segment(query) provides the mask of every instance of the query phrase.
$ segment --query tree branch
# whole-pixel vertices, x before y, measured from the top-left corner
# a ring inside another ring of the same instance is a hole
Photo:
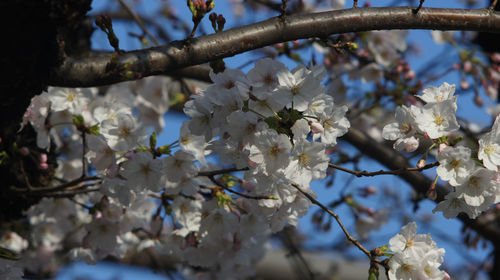
[[[290,184],[314,204],[320,207],[324,211],[333,217],[341,228],[345,235],[348,240],[365,254],[370,260],[379,264],[382,264],[382,261],[373,256],[370,251],[363,246],[360,242],[351,235],[345,227],[337,214],[332,211],[327,207],[321,203],[308,193],[302,190],[300,186],[295,184]]]
[[[413,171],[421,171],[435,167],[439,165],[439,162],[433,162],[435,163],[428,164],[420,168],[405,167],[394,170],[382,170],[371,172],[365,170],[361,171],[353,170],[331,163],[329,163],[329,167],[330,167],[349,173],[354,175],[358,177],[366,176],[367,177],[371,177],[381,175],[399,175],[404,172]]]
[[[50,76],[49,84],[54,86],[81,87],[100,86],[143,77],[162,74],[181,68],[231,56],[273,44],[300,39],[315,37],[325,38],[329,35],[350,32],[387,29],[423,29],[446,30],[474,30],[486,32],[500,32],[500,13],[494,12],[487,9],[469,10],[463,9],[423,8],[415,15],[411,7],[388,7],[386,8],[360,8],[309,14],[289,16],[284,19],[275,18],[241,27],[197,38],[187,41],[175,41],[163,46],[129,52],[119,55],[117,60],[112,63],[111,54],[85,59],[67,57],[58,68],[53,71]]]
[[[376,160],[390,169],[398,169],[411,168],[405,157],[400,153],[390,147],[376,141],[361,131],[351,127],[348,133],[344,135],[341,139],[348,142],[366,155]],[[497,228],[495,219],[488,218],[487,215],[482,215],[475,219],[468,218],[465,214],[461,213],[458,217],[463,223],[474,230],[483,237],[495,244],[500,244],[500,229]],[[419,172],[412,172],[405,171],[398,175],[404,180],[418,193],[425,194],[432,182],[432,181]],[[440,202],[449,191],[445,188],[441,186],[436,186],[437,197],[436,202]]]

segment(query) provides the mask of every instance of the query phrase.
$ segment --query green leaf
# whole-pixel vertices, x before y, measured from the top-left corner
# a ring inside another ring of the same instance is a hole
[[[170,145],[163,145],[165,146],[161,146],[156,150],[162,154],[171,154],[171,152]]]
[[[82,115],[72,115],[72,120],[74,125],[78,128],[84,127],[84,119]]]
[[[157,143],[156,131],[153,131],[153,132],[150,137],[149,140],[150,147],[153,151],[156,147]]]
[[[89,133],[95,135],[100,135],[100,131],[99,124],[96,124],[88,128]]]

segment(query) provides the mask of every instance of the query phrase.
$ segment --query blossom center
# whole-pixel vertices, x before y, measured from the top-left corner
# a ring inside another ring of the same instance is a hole
[[[409,272],[413,269],[412,268],[410,264],[403,264],[402,267],[403,270],[407,272]]]
[[[450,163],[451,168],[452,166],[452,169],[457,169],[461,163],[461,160],[454,160],[456,159],[452,160]]]
[[[402,123],[401,126],[401,131],[405,133],[409,132],[411,128],[407,123]]]
[[[234,87],[235,85],[236,84],[232,81],[228,81],[225,86],[226,89],[230,89]]]
[[[181,143],[185,145],[185,144],[189,144],[191,141],[190,137],[181,137],[180,140]]]
[[[279,151],[279,147],[277,146],[273,146],[270,151],[269,153],[271,156],[275,156],[276,157],[278,155]]]
[[[274,82],[275,81],[273,77],[269,72],[264,78],[264,83],[267,85],[272,85]]]
[[[486,147],[485,146],[484,151],[487,155],[488,153],[488,155],[493,153],[496,152],[496,147],[494,145],[490,145]]]
[[[440,115],[434,115],[434,121],[437,125],[441,126],[443,124],[444,120]]]
[[[75,99],[75,95],[73,91],[69,91],[68,96],[67,94],[66,98],[68,101],[73,101]]]
[[[328,129],[333,127],[335,125],[335,121],[331,120],[328,120],[324,121],[324,122],[323,126]]]
[[[311,160],[309,159],[311,158],[304,154],[302,154],[299,156],[299,160],[301,164],[307,166],[309,165]]]
[[[132,133],[131,132],[130,128],[126,127],[122,127],[120,133],[121,131],[121,135],[124,136],[128,136]]]
[[[409,240],[406,244],[407,249],[408,247],[412,247],[414,245],[414,241],[413,240]]]
[[[479,185],[479,181],[480,181],[478,177],[471,177],[469,180],[469,187],[473,188],[477,188]]]

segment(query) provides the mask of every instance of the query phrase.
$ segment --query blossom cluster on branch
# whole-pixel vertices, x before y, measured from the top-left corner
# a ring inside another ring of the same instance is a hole
[[[64,260],[82,259],[91,265],[109,256],[121,259],[130,254],[151,250],[185,266],[182,272],[186,277],[214,279],[248,278],[255,274],[254,266],[264,255],[270,237],[288,225],[295,226],[314,204],[336,219],[349,241],[369,257],[372,266],[384,268],[390,279],[447,279],[447,274],[440,269],[444,254],[429,235],[416,234],[416,223],[407,224],[387,245],[369,251],[348,233],[337,215],[329,209],[346,202],[356,215],[356,231],[361,241],[388,221],[390,208],[377,211],[357,203],[351,195],[344,195],[328,207],[319,203],[310,182],[332,176],[334,167],[360,177],[421,171],[437,166],[434,184],[429,186],[428,197],[435,200],[438,178],[448,182],[451,189],[433,211],[441,211],[446,218],[454,218],[462,211],[474,219],[500,201],[500,181],[498,175],[500,160],[500,122],[497,117],[490,132],[479,134],[476,143],[462,141],[461,128],[456,116],[458,97],[454,95],[455,85],[444,83],[439,87],[426,87],[421,95],[413,95],[424,87],[402,55],[409,50],[406,42],[407,30],[365,32],[274,45],[270,56],[284,56],[301,61],[293,47],[311,46],[321,53],[324,65],[297,66],[290,71],[282,62],[269,58],[260,59],[247,73],[237,69],[214,69],[210,73],[211,85],[193,93],[182,109],[190,119],[182,124],[179,140],[169,144],[157,143],[157,135],[165,128],[164,115],[169,107],[186,101],[173,99],[165,77],[151,77],[132,83],[115,84],[107,88],[49,88],[46,92],[34,97],[23,118],[21,130],[30,125],[36,132],[37,150],[16,146],[25,185],[8,187],[22,196],[42,198],[26,212],[28,233],[21,236],[12,229],[0,238],[0,277],[19,280],[24,271],[38,275],[51,275]],[[351,170],[337,165],[357,161],[342,153],[337,143],[352,125],[360,125],[380,143],[384,139],[394,141],[393,148],[402,153],[418,153],[418,148],[429,144],[416,168],[374,172]],[[499,68],[484,66],[471,52],[461,55],[462,64],[453,66],[465,76],[480,79],[492,98],[500,81]],[[22,160],[28,158],[41,170],[49,170],[50,153],[59,155],[53,181],[34,186],[23,169]],[[375,89],[356,101],[346,99],[346,81],[376,84]],[[384,112],[393,107],[380,105],[386,97],[397,105],[394,121],[383,128],[365,112]],[[435,32],[431,33],[436,42],[456,44],[453,33]],[[425,165],[428,155],[435,157],[436,162]],[[377,191],[365,188],[365,197]],[[462,82],[459,87],[465,89],[469,86]],[[329,78],[328,88],[322,83]],[[341,1],[330,1],[333,6]]]
[[[191,118],[182,125],[179,140],[169,145],[157,146],[155,132],[149,136],[149,146],[143,144],[148,137],[146,127],[155,127],[156,131],[161,131],[163,124],[162,116],[168,108],[170,102],[163,78],[150,78],[132,87],[122,84],[111,87],[104,97],[92,89],[49,88],[48,92],[34,98],[24,117],[23,125],[30,123],[38,133],[37,143],[42,149],[55,148],[64,150],[65,156],[56,175],[64,182],[76,182],[64,189],[53,187],[71,194],[70,198],[44,198],[27,212],[32,232],[29,249],[25,250],[21,263],[30,271],[38,272],[48,268],[46,256],[54,254],[65,240],[72,244],[69,256],[94,263],[110,255],[121,258],[128,252],[154,248],[158,253],[172,256],[192,266],[209,268],[208,273],[222,279],[237,275],[244,277],[254,274],[252,266],[264,253],[264,244],[271,234],[282,230],[286,224],[297,225],[297,219],[307,214],[312,202],[302,192],[315,196],[310,187],[311,181],[325,177],[330,160],[329,156],[339,137],[348,131],[350,124],[345,115],[348,109],[346,105],[337,105],[321,83],[325,76],[325,69],[320,66],[311,67],[299,66],[291,71],[280,62],[268,58],[258,61],[246,76],[241,70],[229,69],[211,76],[213,83],[186,103],[184,111]],[[430,135],[436,130],[440,138],[457,129],[453,124],[441,129],[441,118],[448,118],[446,124],[454,123],[455,97],[443,98],[435,94],[439,89],[429,87],[422,98],[429,104],[412,110],[429,110],[430,118],[421,118],[422,127],[409,122],[408,117],[397,118],[401,123],[388,125],[383,133],[391,139],[410,136],[412,127],[421,127],[421,135]],[[217,157],[222,166],[234,166],[235,175],[206,160],[208,155]],[[89,172],[97,176],[98,180],[84,185]],[[441,111],[426,107],[450,105]],[[40,186],[31,186],[28,191],[45,190]],[[83,194],[71,193],[74,188],[88,192]],[[172,224],[165,221],[167,215],[172,217]],[[433,105],[433,99],[444,101]],[[301,186],[300,192],[292,185]],[[233,191],[236,186],[243,192]],[[453,86],[443,85],[447,90]]]

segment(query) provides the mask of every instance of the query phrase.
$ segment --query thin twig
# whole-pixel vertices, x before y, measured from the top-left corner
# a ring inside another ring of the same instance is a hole
[[[282,0],[281,12],[280,17],[280,18],[284,19],[286,15],[287,5],[287,0]]]
[[[88,181],[96,181],[101,180],[101,178],[97,176],[91,176],[87,177],[79,178],[76,179],[60,185],[52,187],[53,186],[47,187],[34,187],[31,189],[18,188],[11,185],[11,189],[12,189],[19,192],[40,193],[38,192],[52,192],[56,191],[65,190],[80,183]]]
[[[254,196],[243,193],[233,190],[226,186],[218,182],[214,177],[214,175],[210,175],[208,176],[211,181],[219,187],[220,187],[229,192],[246,198],[251,199],[276,199],[272,196]],[[211,189],[213,189],[212,187],[208,186],[203,186],[203,187]]]
[[[382,170],[371,172],[365,170],[361,171],[359,171],[348,169],[338,165],[331,163],[329,163],[329,167],[330,167],[349,173],[354,175],[358,177],[366,176],[367,177],[371,177],[379,175],[399,175],[404,172],[415,171],[421,171],[432,168],[439,165],[439,162],[433,162],[435,163],[428,164],[422,167],[418,168],[417,167],[413,168],[402,168],[394,170],[387,170],[389,171]]]
[[[82,194],[99,191],[101,189],[99,188],[96,188],[92,189],[85,189],[69,192],[55,192],[51,193],[41,194],[40,195],[44,197],[63,198],[68,198],[76,196],[74,195]],[[31,195],[33,194],[29,193],[27,194]]]
[[[25,170],[24,165],[24,161],[22,160],[20,160],[20,168],[26,183],[28,190],[32,190],[34,189],[30,182],[29,177]]]
[[[69,200],[70,200],[76,204],[88,210],[90,210],[93,208],[81,202],[77,201],[74,197],[70,197]]]
[[[150,32],[144,24],[140,17],[136,15],[127,3],[124,3],[126,2],[122,0],[118,0],[123,8],[124,8],[137,23],[140,27],[150,38],[155,44],[156,45],[160,45],[156,38]]]
[[[419,5],[416,9],[413,10],[413,13],[416,14],[419,12],[422,7],[422,6],[425,1],[426,0],[420,0]]]
[[[499,0],[493,0],[489,8],[490,12],[494,11],[496,5],[498,1]]]
[[[311,280],[315,279],[315,274],[312,270],[310,266],[302,254],[302,253],[298,247],[294,242],[290,234],[291,229],[287,228],[280,232],[279,236],[280,236],[282,241],[285,246],[289,251],[287,257],[293,256],[298,261],[297,265],[292,264],[292,266],[298,270],[298,271],[305,276],[306,274],[308,278],[300,277],[300,279],[311,279]],[[305,272],[299,269],[304,267]]]
[[[307,198],[314,204],[318,206],[323,210],[332,216],[337,222],[341,228],[348,240],[361,250],[362,252],[368,256],[370,260],[379,264],[383,264],[381,263],[384,262],[372,256],[371,252],[364,247],[361,243],[350,234],[343,224],[338,215],[325,206],[313,197],[308,193],[303,190],[300,186],[296,184],[291,185],[295,188]]]
[[[85,131],[82,131],[81,135],[82,139],[83,150],[82,151],[82,173],[81,178],[84,178],[86,175],[86,162],[85,158],[86,150],[86,135]]]
[[[222,174],[228,173],[242,171],[246,171],[250,169],[247,167],[243,168],[239,168],[241,169],[235,168],[231,168],[218,170],[210,171],[204,171],[198,172],[197,176],[206,176],[208,177],[217,175]]]

